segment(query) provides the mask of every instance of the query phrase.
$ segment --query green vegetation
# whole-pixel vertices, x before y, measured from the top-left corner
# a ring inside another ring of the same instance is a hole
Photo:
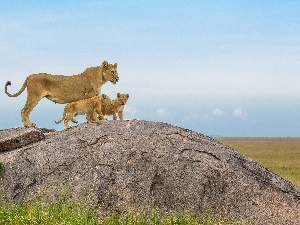
[[[287,180],[300,187],[300,138],[219,138],[218,140],[225,144],[242,153],[267,168],[271,171],[281,176]]]
[[[237,222],[233,220],[216,217],[207,214],[201,217],[200,218],[194,215],[187,214],[183,216],[160,216],[160,214],[155,211],[148,214],[133,213],[123,214],[115,213],[109,216],[102,218],[97,214],[96,210],[86,206],[65,200],[62,200],[57,203],[48,205],[44,205],[37,201],[30,201],[26,203],[18,204],[0,202],[0,224],[6,225],[15,224],[29,225],[34,224],[60,225],[58,224],[78,225],[155,225],[211,225],[251,224],[247,222]]]
[[[1,161],[0,164],[0,177],[4,171],[4,165]]]
[[[22,224],[26,225],[37,224],[47,224],[51,225],[58,224],[85,224],[87,225],[92,224],[96,224],[96,217],[94,213],[86,207],[82,206],[79,204],[72,204],[66,201],[61,201],[55,204],[46,205],[46,206],[39,202],[32,202],[18,204],[0,202],[0,224],[6,225],[13,224]]]

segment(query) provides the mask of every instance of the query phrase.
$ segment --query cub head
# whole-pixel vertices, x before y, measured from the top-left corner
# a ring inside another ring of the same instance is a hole
[[[101,106],[111,106],[112,105],[112,101],[111,100],[106,94],[102,94],[101,97],[102,97],[101,102]]]
[[[123,94],[117,93],[117,100],[120,105],[125,105],[129,97],[129,94]]]
[[[117,63],[113,64],[115,65],[110,64],[106,61],[105,60],[102,64],[102,72],[103,80],[113,82],[111,83],[115,84],[117,83],[119,79],[117,69]]]

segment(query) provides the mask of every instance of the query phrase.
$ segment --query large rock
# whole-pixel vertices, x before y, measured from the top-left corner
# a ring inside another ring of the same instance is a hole
[[[42,130],[41,129],[31,128],[17,128],[15,129],[10,129],[0,130],[0,152],[8,151],[11,150],[23,147],[29,144],[40,141],[40,140],[44,139],[44,135]]]
[[[43,195],[49,202],[67,192],[71,198],[98,206],[100,211],[106,212],[112,210],[124,211],[158,209],[169,212],[185,210],[198,213],[209,211],[238,218],[250,218],[257,224],[300,224],[300,190],[294,185],[269,171],[255,162],[225,145],[207,136],[185,129],[163,123],[140,121],[101,121],[97,123],[82,124],[69,130],[53,132],[45,135],[45,139],[11,151],[0,153],[0,160],[5,166],[5,170],[0,179],[0,192],[4,198],[22,201],[27,193],[36,196]],[[15,133],[15,128],[10,130]]]

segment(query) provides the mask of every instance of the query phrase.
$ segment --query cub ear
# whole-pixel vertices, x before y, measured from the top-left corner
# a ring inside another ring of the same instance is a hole
[[[106,99],[106,95],[104,94],[102,94],[102,98],[105,99]]]
[[[126,94],[126,97],[129,98],[129,94]]]
[[[120,97],[121,94],[119,93],[117,93],[117,97]]]
[[[114,66],[114,68],[117,68],[117,63],[115,63]]]
[[[107,68],[108,64],[108,62],[107,61],[103,61],[102,66],[104,67],[102,68]]]

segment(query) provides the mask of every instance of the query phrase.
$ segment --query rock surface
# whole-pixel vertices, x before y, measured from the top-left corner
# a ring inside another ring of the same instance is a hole
[[[0,130],[0,152],[8,151],[23,147],[29,144],[43,140],[45,138],[42,130],[41,129],[31,128],[18,128],[14,129],[10,129]]]
[[[0,160],[5,166],[4,172],[0,177],[0,192],[3,198],[13,199],[15,201],[22,201],[27,194],[37,196],[44,195],[49,202],[67,192],[70,197],[98,207],[100,211],[107,212],[111,210],[125,211],[158,209],[169,212],[186,210],[190,212],[200,213],[210,211],[240,219],[247,218],[253,220],[255,224],[300,224],[300,190],[294,185],[269,171],[255,162],[216,140],[202,134],[163,123],[133,120],[131,121],[104,121],[82,124],[68,130],[52,132],[45,134],[43,130],[35,128],[23,128],[11,129],[4,131],[13,134],[22,130],[15,138],[20,143],[26,143],[10,149],[0,150]],[[23,135],[23,131],[28,134],[39,133],[32,136],[41,138],[31,143],[31,136]],[[8,143],[6,139],[0,134],[0,143]]]

